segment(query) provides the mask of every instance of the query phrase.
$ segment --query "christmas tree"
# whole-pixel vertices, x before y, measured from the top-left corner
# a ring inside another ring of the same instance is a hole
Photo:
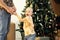
[[[54,25],[55,27],[55,19],[56,21],[55,15],[52,11],[51,4],[50,6],[50,1],[48,0],[26,0],[26,5],[24,10],[22,11],[25,12],[25,9],[28,7],[32,7],[33,9],[33,17],[32,15],[33,18],[34,26],[36,34],[36,36],[50,36],[51,37],[55,35],[53,35],[54,33],[53,32],[55,29]],[[20,23],[20,24],[21,27],[24,25],[21,25],[22,24],[24,23]],[[53,39],[52,38],[52,40],[53,40]]]

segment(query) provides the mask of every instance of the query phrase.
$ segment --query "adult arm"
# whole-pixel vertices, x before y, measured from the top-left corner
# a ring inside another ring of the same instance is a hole
[[[12,7],[7,6],[4,2],[3,0],[0,0],[0,6],[5,9],[5,10],[11,14],[14,12],[14,8],[13,10]]]
[[[19,20],[19,21],[23,22],[27,19],[25,18],[27,17],[23,18],[16,13],[15,14]]]

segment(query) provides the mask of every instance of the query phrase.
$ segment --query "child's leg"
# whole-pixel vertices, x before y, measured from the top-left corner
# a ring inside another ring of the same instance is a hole
[[[27,40],[27,36],[26,37],[25,35],[24,40]]]
[[[26,39],[29,40],[35,40],[35,36],[37,35],[33,34],[32,35],[28,35],[30,36]]]

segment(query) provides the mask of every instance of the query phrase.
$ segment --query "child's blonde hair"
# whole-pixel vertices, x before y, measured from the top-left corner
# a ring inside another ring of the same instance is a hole
[[[30,7],[28,7],[27,9],[26,7],[25,14],[29,14],[26,12],[30,12],[32,9],[32,11],[34,10]]]

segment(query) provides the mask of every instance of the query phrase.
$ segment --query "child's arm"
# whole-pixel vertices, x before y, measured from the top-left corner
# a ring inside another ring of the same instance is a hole
[[[18,16],[16,17],[20,20],[18,21],[24,22],[25,18],[21,18],[17,13],[15,13],[15,16]]]

